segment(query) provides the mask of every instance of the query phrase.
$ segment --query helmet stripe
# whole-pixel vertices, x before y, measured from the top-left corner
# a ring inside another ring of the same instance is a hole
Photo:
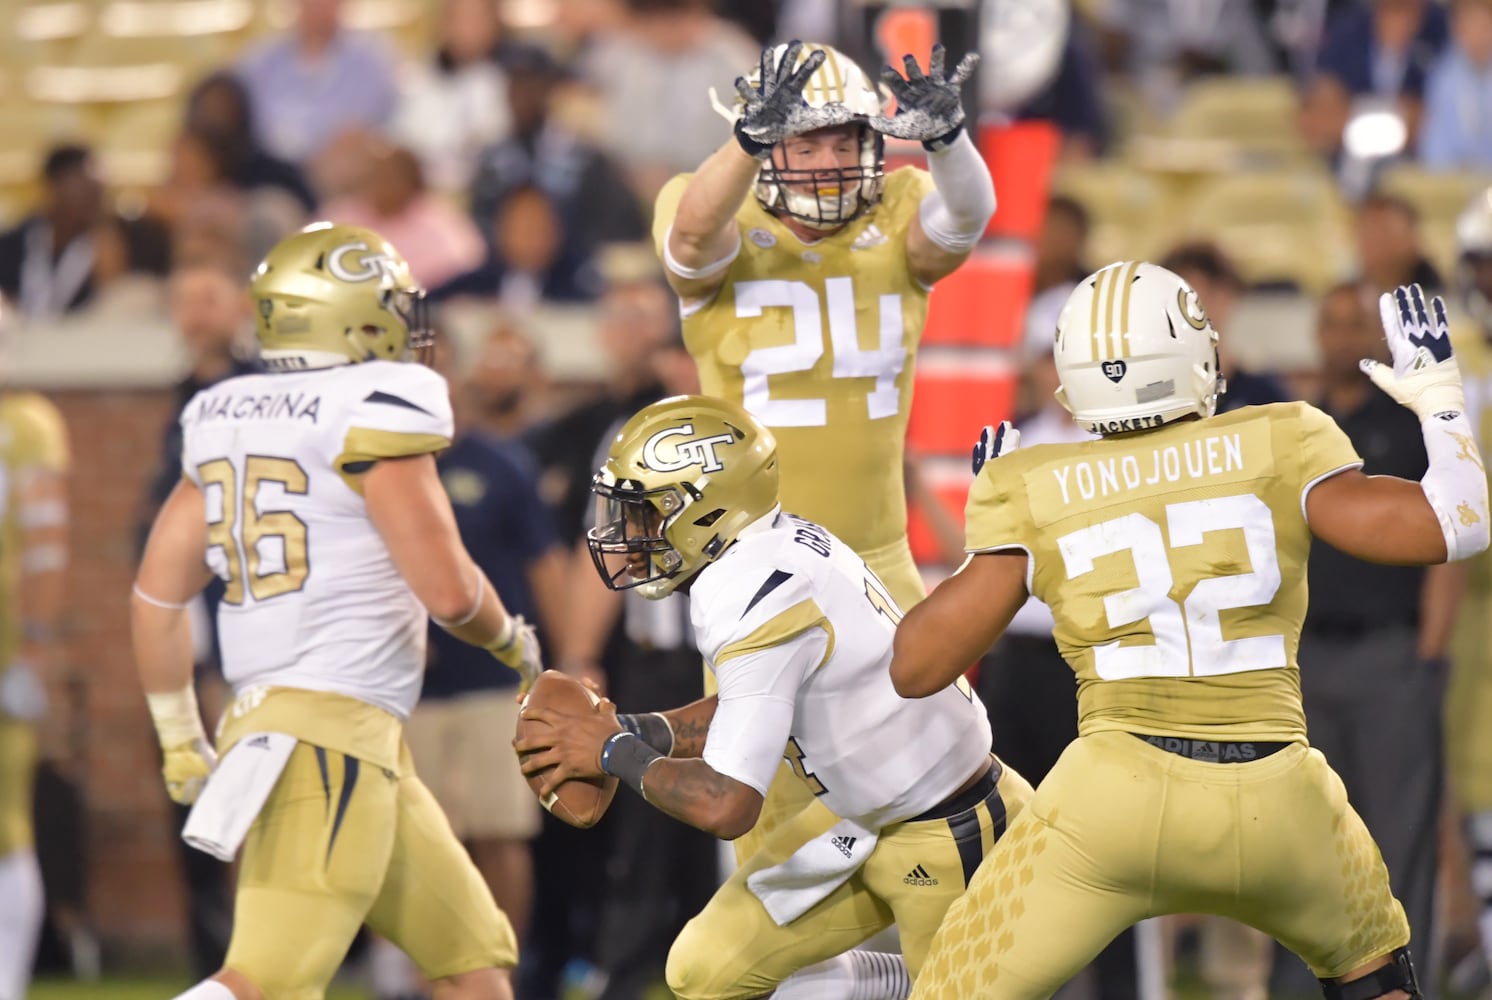
[[[1094,342],[1093,347],[1094,360],[1103,360],[1105,356],[1104,335],[1100,325],[1100,299],[1108,272],[1107,268],[1097,272],[1094,278],[1093,292],[1090,315],[1090,328]]]
[[[1123,286],[1121,298],[1119,316],[1122,327],[1114,333],[1117,356],[1124,356],[1126,352],[1124,338],[1130,330],[1130,294],[1140,262],[1136,261],[1129,263],[1120,279]]]
[[[1118,318],[1114,313],[1116,302],[1116,292],[1119,281],[1119,272],[1123,270],[1122,265],[1116,265],[1107,269],[1108,277],[1105,283],[1105,298],[1103,306],[1105,333],[1110,337],[1112,345],[1112,357],[1118,357],[1121,352],[1121,346],[1118,334]]]

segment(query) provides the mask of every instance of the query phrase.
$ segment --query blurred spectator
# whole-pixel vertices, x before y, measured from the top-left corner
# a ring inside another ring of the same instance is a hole
[[[549,195],[579,252],[590,252],[600,243],[633,241],[647,237],[643,206],[614,162],[569,129],[552,114],[553,97],[565,74],[545,49],[526,45],[505,51],[512,129],[511,137],[486,149],[481,155],[470,196],[472,214],[485,227],[495,216],[501,202],[515,189],[534,185]]]
[[[545,376],[532,341],[516,326],[500,322],[477,347],[471,368],[464,381],[462,390],[469,419],[485,433],[502,441],[517,441],[532,425],[537,399],[545,389]]]
[[[1245,406],[1279,402],[1288,398],[1284,388],[1270,375],[1247,371],[1240,366],[1228,348],[1228,329],[1238,299],[1245,289],[1244,281],[1232,263],[1220,249],[1211,243],[1193,242],[1174,247],[1161,261],[1161,265],[1176,273],[1191,285],[1214,327],[1222,333],[1219,346],[1220,367],[1227,384],[1226,393],[1218,400],[1218,412],[1226,412]]]
[[[608,359],[609,379],[604,394],[536,428],[529,439],[544,470],[543,495],[555,510],[559,528],[568,543],[574,543],[579,526],[592,509],[591,482],[595,444],[618,417],[628,416],[661,397],[654,362],[658,346],[679,336],[678,301],[660,278],[615,282],[606,289],[599,304],[598,346]]]
[[[583,59],[582,72],[602,101],[602,141],[610,153],[626,168],[638,197],[650,203],[663,184],[674,174],[693,170],[729,136],[729,125],[712,109],[707,92],[712,85],[728,104],[734,97],[733,81],[758,64],[761,49],[737,26],[714,15],[709,0],[630,0],[631,16],[623,29],[604,37]]]
[[[241,81],[228,72],[217,72],[200,81],[188,98],[185,119],[185,130],[210,137],[223,159],[228,180],[241,190],[250,191],[261,188],[280,189],[294,198],[307,214],[316,208],[316,199],[302,172],[293,164],[272,155],[263,149],[255,133],[248,92]]]
[[[1426,166],[1436,169],[1492,170],[1492,0],[1453,0],[1451,20],[1452,42],[1430,73],[1426,88],[1424,112],[1419,137],[1419,156]]]
[[[1369,3],[1348,5],[1333,19],[1322,42],[1315,75],[1306,89],[1300,124],[1308,143],[1324,155],[1334,155],[1341,147],[1343,132],[1356,100],[1369,99],[1392,102],[1402,116],[1411,137],[1415,134],[1428,71],[1447,42],[1448,28],[1444,10],[1432,0],[1373,0]]]
[[[427,288],[437,287],[481,264],[485,251],[481,236],[471,219],[444,198],[426,189],[421,166],[412,151],[372,140],[361,182],[353,195],[325,204],[321,214],[330,221],[373,229],[394,245],[408,262],[415,279]]]
[[[1063,139],[1061,156],[1069,160],[1087,160],[1104,152],[1108,137],[1106,114],[1101,95],[1101,70],[1087,26],[1079,18],[1073,18],[1063,45],[1055,76],[1015,113],[1016,120],[1048,120],[1060,129]]]
[[[1090,218],[1085,207],[1074,198],[1058,194],[1049,199],[1037,241],[1032,290],[1032,300],[1028,310],[1028,322],[1034,317],[1050,314],[1055,329],[1055,319],[1072,288],[1092,271],[1086,260],[1086,244],[1090,229]]]
[[[147,215],[172,232],[191,229],[211,219],[223,230],[232,231],[250,259],[258,260],[282,238],[304,223],[302,204],[283,188],[266,187],[243,190],[234,185],[229,151],[215,133],[189,127],[171,144],[169,173],[166,182],[147,195]]]
[[[1410,202],[1399,196],[1377,191],[1368,196],[1358,205],[1354,222],[1354,234],[1362,278],[1376,294],[1392,291],[1396,286],[1419,282],[1428,292],[1437,292],[1444,287],[1443,280],[1422,250],[1418,212]]]
[[[493,222],[493,246],[480,266],[435,289],[434,298],[438,300],[466,295],[493,297],[514,313],[530,310],[542,301],[579,302],[595,300],[601,289],[601,281],[593,262],[566,244],[562,221],[552,200],[538,187],[526,186],[510,191],[498,205]]]
[[[432,60],[405,68],[399,82],[398,101],[390,127],[392,135],[418,155],[431,185],[442,192],[465,192],[472,181],[480,151],[508,135],[511,123],[506,77],[497,60],[501,31],[495,0],[444,0],[440,13],[438,47]]]
[[[91,150],[80,145],[61,145],[49,151],[43,167],[43,196],[40,210],[0,237],[0,291],[17,304],[20,313],[29,320],[49,319],[87,304],[100,283],[97,274],[99,229],[107,221],[103,186],[97,175]]]
[[[1415,951],[1431,956],[1443,780],[1443,709],[1449,640],[1465,580],[1463,563],[1421,567],[1375,565],[1351,557],[1320,541],[1311,546],[1307,571],[1310,602],[1299,645],[1300,683],[1311,744],[1329,758],[1387,865],[1394,895],[1403,905]],[[1418,480],[1426,471],[1427,459],[1418,418],[1376,387],[1359,368],[1361,357],[1389,362],[1373,289],[1349,282],[1326,293],[1317,318],[1324,392],[1317,404],[1338,423],[1363,461],[1362,473]],[[1307,991],[1315,985],[1311,974],[1297,959],[1280,964],[1294,970],[1293,980],[1283,968],[1275,980],[1281,994]]]
[[[265,148],[276,156],[302,164],[348,127],[381,127],[391,115],[395,100],[393,55],[380,38],[350,33],[340,26],[341,0],[297,0],[297,18],[292,33],[266,40],[251,48],[238,65],[237,73],[250,95],[254,122]]]
[[[173,268],[169,286],[169,310],[188,358],[188,373],[174,388],[171,416],[163,426],[159,459],[144,497],[136,524],[137,552],[141,550],[158,511],[181,478],[182,435],[178,415],[196,393],[225,379],[255,370],[243,352],[252,339],[247,333],[252,314],[245,284],[247,270],[241,260],[222,255],[184,260]],[[232,925],[232,901],[227,866],[173,836],[185,889],[190,958],[194,975],[206,978],[222,967]],[[214,580],[202,597],[193,602],[191,618],[197,684],[206,718],[213,719],[225,703],[227,690],[217,667],[215,612],[223,593],[221,581]],[[172,805],[176,829],[185,823],[189,808]]]
[[[614,842],[607,866],[606,887],[600,917],[596,965],[604,982],[596,1000],[643,1000],[662,975],[669,948],[688,920],[705,907],[717,885],[716,840],[657,811],[637,796],[614,799],[611,814]],[[653,711],[692,702],[704,696],[699,653],[694,644],[687,597],[679,593],[653,602],[631,591],[615,592],[601,582],[584,539],[580,540],[573,555],[561,670],[602,683],[623,712]],[[676,328],[672,336],[654,343],[647,360],[658,397],[700,392],[697,369]],[[602,465],[609,445],[631,412],[621,413],[595,440],[588,465],[593,471]],[[576,528],[588,531],[596,522],[589,508]],[[619,619],[625,638],[612,642]]]
[[[507,915],[520,942],[525,940],[533,902],[534,868],[529,842],[540,832],[541,807],[527,786],[509,745],[517,724],[517,673],[493,662],[491,655],[431,625],[428,664],[419,702],[403,730],[415,765],[488,884],[500,909]],[[437,337],[436,368],[451,379],[456,432],[451,446],[437,457],[437,468],[452,505],[461,538],[509,612],[540,624],[544,649],[552,649],[561,622],[569,554],[558,542],[551,519],[536,491],[537,470],[532,455],[520,443],[492,438],[472,422],[466,380],[457,376],[456,350],[450,337]],[[413,964],[406,962],[405,982],[374,983],[380,996],[409,996],[414,985]],[[386,956],[374,969],[390,967]],[[378,947],[398,951],[386,941]]]

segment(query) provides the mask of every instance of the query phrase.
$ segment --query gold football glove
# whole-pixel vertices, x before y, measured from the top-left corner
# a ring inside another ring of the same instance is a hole
[[[189,805],[196,800],[217,762],[217,756],[203,730],[194,689],[189,685],[178,692],[160,693],[147,693],[146,697],[163,753],[163,774],[169,797],[178,804]]]
[[[510,615],[501,635],[491,644],[485,648],[498,660],[519,673],[520,677],[520,694],[526,694],[543,669],[538,639],[534,626],[526,622],[522,615]]]

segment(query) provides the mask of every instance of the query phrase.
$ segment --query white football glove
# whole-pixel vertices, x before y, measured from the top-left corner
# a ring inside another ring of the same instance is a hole
[[[520,694],[526,694],[543,669],[540,648],[535,627],[525,621],[522,615],[510,616],[502,636],[486,648],[498,660],[519,673],[520,677]]]
[[[997,426],[986,426],[982,429],[979,440],[973,448],[972,465],[974,474],[978,475],[986,462],[1011,452],[1018,448],[1020,440],[1020,433],[1010,421],[1003,421]]]
[[[1398,287],[1392,294],[1386,293],[1380,297],[1380,315],[1393,362],[1391,367],[1369,359],[1360,360],[1360,367],[1376,385],[1398,402],[1410,409],[1423,421],[1433,415],[1462,414],[1465,410],[1461,375],[1452,351],[1444,302],[1439,296],[1432,297],[1428,310],[1423,292],[1418,284]]]
[[[29,663],[17,661],[0,671],[0,715],[23,721],[36,721],[45,716],[48,705],[47,692]]]

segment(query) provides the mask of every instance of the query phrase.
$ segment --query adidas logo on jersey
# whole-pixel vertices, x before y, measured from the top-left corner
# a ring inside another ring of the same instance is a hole
[[[264,749],[269,749],[269,743],[268,736],[264,734],[260,734],[247,741],[248,746]]]
[[[851,858],[856,841],[856,837],[842,836],[836,836],[831,838],[831,843],[847,858]]]
[[[939,884],[938,880],[927,872],[924,866],[919,864],[904,877],[903,882],[908,885],[915,886],[935,886]]]
[[[887,242],[888,238],[872,223],[868,228],[852,242],[850,249],[855,250],[868,249]]]

